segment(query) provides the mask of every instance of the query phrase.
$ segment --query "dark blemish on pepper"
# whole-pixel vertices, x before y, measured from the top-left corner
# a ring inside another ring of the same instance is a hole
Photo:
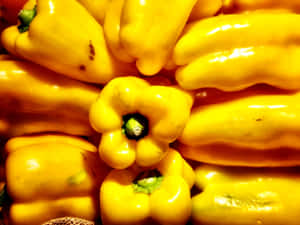
[[[79,68],[81,71],[85,71],[86,69],[87,68],[83,65],[80,65]]]
[[[95,54],[95,49],[93,45],[91,39],[89,42],[89,54],[90,52],[89,58],[90,60],[94,60],[95,55],[96,53]]]
[[[256,121],[258,122],[262,121],[262,118],[257,118]]]

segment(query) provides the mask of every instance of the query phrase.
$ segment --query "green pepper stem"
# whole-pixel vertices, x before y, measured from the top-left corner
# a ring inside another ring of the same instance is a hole
[[[35,17],[37,13],[37,11],[36,6],[32,9],[25,9],[21,10],[18,16],[19,19],[21,23],[18,27],[19,32],[22,33],[26,32],[29,28],[30,24]]]
[[[136,179],[134,180],[133,185],[134,192],[141,193],[150,194],[152,193],[160,187],[163,180],[163,176],[156,170],[152,170],[150,171],[142,172],[142,173],[138,175]]]
[[[128,139],[131,139],[138,140],[144,137],[148,134],[148,120],[143,116],[137,113],[133,114],[130,114],[123,116],[123,123],[122,130]]]

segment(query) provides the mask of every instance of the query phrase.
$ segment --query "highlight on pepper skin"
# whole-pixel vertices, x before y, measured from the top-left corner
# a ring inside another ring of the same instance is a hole
[[[189,116],[193,101],[191,94],[185,92],[175,87],[152,85],[141,78],[133,77],[123,77],[119,78],[115,78],[104,87],[97,100],[92,106],[90,110],[90,120],[92,127],[98,132],[103,134],[99,146],[99,153],[102,159],[110,166],[117,169],[123,169],[129,167],[135,162],[141,166],[150,166],[157,163],[163,158],[170,143],[176,140],[181,133]]]
[[[92,220],[96,220],[99,216],[99,212],[98,191],[104,178],[108,174],[108,169],[104,163],[99,159],[96,146],[80,138],[66,135],[52,134],[18,137],[9,140],[6,145],[6,149],[8,156],[6,162],[6,172],[7,190],[13,202],[9,210],[9,215],[10,223],[17,225],[39,225],[51,219],[63,216],[72,216]]]
[[[29,0],[19,15],[20,21],[20,25],[10,26],[3,31],[1,36],[4,47],[12,54],[41,65],[62,75],[65,75],[81,81],[104,84],[114,77],[129,74],[137,74],[136,70],[133,65],[116,60],[110,53],[105,41],[102,27],[79,2],[72,0],[67,0],[63,1],[57,0]]]
[[[176,45],[173,54],[173,61],[179,67],[176,71],[176,79],[179,85],[185,89],[192,90],[203,88],[217,88],[226,91],[234,91],[243,89],[258,83],[265,83],[280,88],[291,90],[298,90],[300,86],[299,69],[298,61],[299,55],[299,48],[298,41],[300,37],[299,28],[298,30],[300,15],[288,12],[273,12],[268,10],[261,12],[249,12],[245,14],[234,14],[217,16],[197,21],[186,26],[184,33]]]
[[[7,138],[27,134],[42,132],[60,132],[84,136],[91,136],[95,133],[89,123],[88,116],[90,107],[97,97],[101,89],[60,75],[39,66],[35,64],[14,59],[0,59],[0,100],[0,105],[1,109],[0,116],[0,135]]]
[[[147,1],[135,0],[111,0],[107,13],[104,20],[104,30],[108,45],[117,58],[125,62],[135,62],[137,68],[142,75],[151,76],[157,74],[167,63],[170,57],[173,48],[184,27],[193,8],[197,0],[166,0],[162,1],[156,0]]]
[[[274,225],[280,225],[285,224],[294,225],[298,225],[299,199],[299,183],[300,173],[299,168],[273,169],[262,168],[258,169],[235,167],[221,167],[209,165],[201,165],[195,169],[196,177],[196,185],[200,193],[194,195],[192,199],[192,216],[193,224],[198,225],[202,224],[209,225],[251,225],[255,224]]]
[[[164,159],[157,164],[150,168],[145,169],[133,167],[123,170],[112,170],[104,181],[100,191],[101,218],[104,225],[131,224],[131,225],[152,224],[158,223],[164,225],[172,224],[183,225],[187,222],[191,214],[191,204],[190,189],[194,183],[194,171],[180,155],[177,151],[170,149]]]

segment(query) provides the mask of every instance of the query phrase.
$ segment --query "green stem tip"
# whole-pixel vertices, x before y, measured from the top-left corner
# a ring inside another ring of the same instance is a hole
[[[128,139],[131,139],[138,140],[144,137],[148,134],[148,119],[143,116],[140,114],[136,113],[134,114],[130,114],[123,116],[123,123],[122,130]]]
[[[151,194],[152,193],[160,187],[163,180],[163,176],[156,170],[150,170],[152,171],[147,171],[140,173],[134,181],[132,185],[135,192],[143,193],[147,194]]]
[[[37,13],[37,11],[36,6],[32,9],[25,9],[21,10],[18,16],[19,20],[21,23],[18,27],[19,32],[22,33],[26,32],[29,28],[30,24],[35,17]]]

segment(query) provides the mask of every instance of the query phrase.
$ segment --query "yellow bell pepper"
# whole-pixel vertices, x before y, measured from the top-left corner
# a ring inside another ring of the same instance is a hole
[[[196,185],[202,192],[192,198],[193,205],[192,214],[193,224],[198,225],[264,225],[299,225],[299,207],[300,199],[299,192],[300,176],[299,169],[250,169],[242,168],[243,170],[236,168],[226,168],[204,165],[196,168]]]
[[[2,41],[5,48],[11,53],[27,59],[44,66],[51,70],[79,80],[97,83],[105,83],[116,76],[135,73],[135,68],[131,65],[120,62],[111,56],[105,42],[102,27],[97,22],[79,2],[72,0],[39,0],[35,1],[29,1],[19,15],[21,24],[7,28],[2,34]]]
[[[230,15],[222,15],[198,21],[193,23],[186,27],[184,34],[175,46],[173,57],[176,65],[186,65],[201,57],[205,57],[209,54],[215,53],[219,53],[221,58],[227,59],[221,56],[224,52],[240,48],[246,48],[262,46],[280,46],[284,47],[298,45],[297,41],[300,37],[299,21],[300,15],[291,13],[274,13],[265,11],[264,13],[253,13]],[[211,76],[218,76],[218,74],[211,74]],[[232,55],[234,58],[236,55]]]
[[[190,15],[189,20],[190,21],[192,21],[202,19],[206,17],[210,17],[215,15],[217,12],[223,8],[223,0],[197,0],[197,1]]]
[[[191,90],[201,88],[217,88],[226,91],[232,91],[241,90],[257,83],[266,83],[283,89],[294,90],[300,89],[300,67],[298,61],[300,54],[300,46],[293,45],[295,46],[265,46],[242,48],[236,48],[233,50],[229,50],[211,53],[194,60],[189,64],[180,68],[176,72],[176,79],[181,87]]]
[[[100,24],[103,24],[104,22],[104,18],[107,11],[107,8],[111,0],[76,0],[79,2],[87,9]]]
[[[121,20],[122,12],[125,0],[111,0],[110,4],[108,5],[106,13],[103,27],[106,40],[110,49],[116,58],[117,58],[122,61],[130,63],[131,62],[135,62],[134,57],[131,56],[122,45],[119,34],[121,25]]]
[[[297,0],[290,0],[286,1],[282,0],[224,0],[223,5],[224,10],[227,14],[229,12],[231,13],[243,11],[255,10],[260,9],[286,9],[290,10],[294,12],[300,12],[300,2]]]
[[[79,135],[89,136],[95,133],[91,127],[88,118],[90,106],[97,98],[100,89],[90,85],[85,84],[69,78],[61,76],[32,63],[12,60],[0,60],[0,108],[2,109],[0,113],[0,136],[8,137],[36,132],[51,131],[56,131]]]
[[[277,95],[268,95],[252,96],[234,100],[205,107],[199,107],[194,109],[179,140],[186,145],[195,146],[218,143],[223,143],[234,146],[243,147],[250,147],[259,150],[284,147],[299,148],[300,146],[299,130],[300,126],[300,118],[299,120],[300,107],[294,103],[300,100],[300,92],[295,94]]]
[[[170,57],[172,50],[188,19],[196,0],[173,0],[157,1],[123,0],[112,0],[111,3],[114,6],[110,6],[107,14],[105,20],[106,27],[105,31],[108,43],[111,47],[116,57],[122,60],[128,61],[136,60],[136,65],[139,71],[145,75],[153,75],[159,72],[165,65]],[[123,49],[120,57],[117,49]]]
[[[283,148],[278,148],[262,150],[258,150],[253,148],[239,147],[224,144],[214,144],[198,146],[191,146],[180,144],[176,146],[180,151],[180,152],[185,158],[200,162],[219,165],[232,166],[259,167],[291,167],[300,165],[300,153],[299,149]]]
[[[181,87],[190,90],[209,87],[218,88],[227,91],[239,90],[257,83],[265,83],[287,89],[300,89],[299,74],[300,68],[298,63],[298,59],[300,54],[300,49],[296,40],[300,38],[300,33],[298,28],[300,16],[296,14],[288,13],[276,13],[266,12],[264,13],[252,13],[237,15],[225,15],[207,19],[191,24],[177,44],[174,53],[174,60],[176,64],[183,66],[176,71],[176,79]]]
[[[184,156],[193,159],[206,162],[227,165],[264,166],[289,166],[300,165],[300,153],[299,149],[300,145],[299,130],[300,124],[299,115],[300,109],[296,103],[300,100],[300,93],[290,93],[288,94],[279,94],[248,96],[232,100],[194,108],[179,140],[184,145],[180,147]]]
[[[192,169],[177,151],[169,150],[165,158],[159,163],[148,170],[144,171],[136,167],[124,170],[115,170],[111,171],[102,184],[100,192],[100,203],[102,220],[104,225],[117,225],[128,224],[132,225],[153,224],[157,222],[162,225],[179,224],[185,225],[190,216],[191,210],[191,202],[190,189],[193,185],[194,181],[194,173]]]
[[[39,225],[50,219],[65,216],[72,216],[91,220],[95,220],[98,216],[98,192],[101,184],[109,169],[100,160],[95,146],[81,139],[72,136],[56,135],[42,135],[36,136],[19,137],[9,140],[6,146],[8,156],[6,163],[7,190],[13,201],[9,214],[11,224],[16,225]]]
[[[189,116],[193,100],[191,95],[174,87],[161,86],[151,85],[144,80],[136,77],[123,77],[114,79],[105,86],[96,102],[92,106],[90,110],[90,120],[92,127],[102,135],[101,141],[99,147],[99,152],[102,159],[110,166],[117,169],[123,169],[128,167],[135,162],[141,166],[149,166],[158,163],[164,156],[169,144],[177,139],[181,133]]]

